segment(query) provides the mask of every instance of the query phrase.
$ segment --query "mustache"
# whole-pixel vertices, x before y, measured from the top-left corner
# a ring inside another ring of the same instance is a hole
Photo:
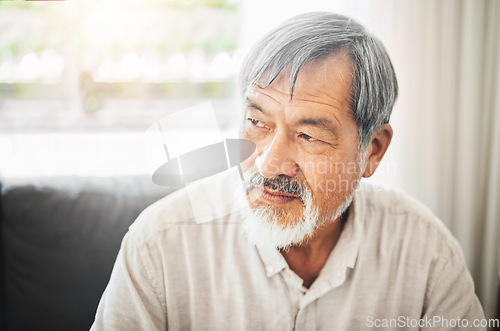
[[[272,190],[279,191],[297,196],[304,202],[310,195],[310,191],[308,187],[297,180],[289,176],[285,175],[280,175],[270,178],[262,176],[258,171],[252,171],[245,174],[245,178],[247,183],[247,191],[256,186],[260,186],[272,189]]]

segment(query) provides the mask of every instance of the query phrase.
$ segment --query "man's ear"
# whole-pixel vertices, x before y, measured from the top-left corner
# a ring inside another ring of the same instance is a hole
[[[386,123],[379,127],[372,136],[368,146],[368,151],[365,170],[362,176],[367,178],[373,175],[389,146],[393,135],[393,131],[390,124]]]

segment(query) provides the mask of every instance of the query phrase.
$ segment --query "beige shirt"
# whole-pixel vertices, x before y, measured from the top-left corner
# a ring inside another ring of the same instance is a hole
[[[423,205],[402,193],[388,190],[381,191],[362,184],[356,195],[340,239],[319,276],[309,289],[303,288],[301,279],[291,270],[278,250],[264,250],[251,245],[242,234],[239,213],[232,213],[201,224],[195,222],[186,189],[179,190],[147,208],[134,223],[124,238],[110,280],[99,305],[92,330],[355,330],[380,329],[438,330],[457,329],[457,325],[471,325],[484,316],[458,243],[441,222]],[[217,191],[210,198],[217,198]]]

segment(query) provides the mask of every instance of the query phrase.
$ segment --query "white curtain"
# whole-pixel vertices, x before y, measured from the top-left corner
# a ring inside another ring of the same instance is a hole
[[[462,1],[400,1],[372,1],[373,14],[378,18],[381,38],[386,38],[400,80],[401,94],[393,118],[395,130],[394,144],[387,160],[397,166],[394,181],[429,206],[447,225],[460,242],[476,285],[476,289],[488,317],[493,317],[496,306],[500,263],[500,160],[500,2],[476,0]]]
[[[459,241],[474,279],[477,291],[488,318],[494,317],[499,283],[500,251],[500,0],[416,0],[302,1],[278,1],[248,0],[243,7],[242,39],[246,47],[267,30],[286,18],[303,11],[326,10],[347,14],[360,20],[384,42],[391,56],[400,83],[400,95],[391,120],[395,132],[392,144],[375,178],[401,187],[427,205],[442,219]]]

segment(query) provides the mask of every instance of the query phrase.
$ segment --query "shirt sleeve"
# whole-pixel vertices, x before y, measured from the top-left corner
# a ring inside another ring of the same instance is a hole
[[[429,285],[422,316],[423,324],[422,330],[487,330],[479,325],[484,318],[484,313],[478,298],[475,293],[473,281],[467,269],[463,256],[459,246],[453,247],[448,247],[450,254],[445,257],[441,257],[436,264],[429,278]]]
[[[167,330],[166,309],[161,293],[161,288],[155,279],[151,265],[151,260],[145,247],[138,249],[127,234],[124,238],[108,284],[104,292],[97,309],[95,320],[90,331],[109,330]]]

